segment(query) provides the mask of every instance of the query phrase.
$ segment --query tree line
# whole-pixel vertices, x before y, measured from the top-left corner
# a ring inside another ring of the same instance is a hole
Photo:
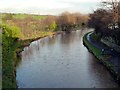
[[[51,15],[46,15],[45,18],[41,19],[37,19],[29,15],[26,17],[22,19],[20,18],[14,18],[14,14],[5,14],[3,18],[2,19],[3,23],[4,23],[10,26],[17,26],[19,28],[23,35],[23,38],[27,37],[28,38],[34,35],[35,36],[36,36],[42,32],[49,32],[49,31],[51,32],[60,30],[63,31],[68,31],[68,32],[74,29],[74,28],[83,26],[87,25],[88,17],[89,19],[88,15],[86,15],[78,13],[73,13],[65,12],[57,16]]]
[[[120,1],[118,0],[118,2],[115,1],[117,0],[108,0],[111,2],[103,2],[101,3],[102,7],[98,9],[93,13],[89,15],[90,18],[88,22],[89,27],[95,28],[95,33],[97,34],[99,33],[100,38],[106,38],[104,37],[112,38],[112,41],[117,44],[120,45],[120,37],[119,39],[120,31]]]

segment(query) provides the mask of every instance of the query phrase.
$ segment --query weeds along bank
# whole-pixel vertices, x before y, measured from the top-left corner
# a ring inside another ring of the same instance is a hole
[[[25,40],[20,40],[22,33],[21,33],[19,28],[15,26],[9,26],[4,24],[3,26],[2,24],[2,87],[5,88],[17,88],[16,79],[16,71],[15,69],[17,68],[15,68],[17,64],[19,61],[17,55],[18,57],[17,52],[20,52],[24,47],[25,46],[30,44],[30,42],[31,42],[36,39],[36,38]],[[48,36],[46,35],[51,35],[54,33],[52,32],[47,32],[45,33],[44,33],[38,37]]]
[[[31,20],[26,21],[26,19],[13,19],[15,18],[11,19],[7,18],[5,21],[4,19],[1,28],[2,26],[2,88],[17,88],[16,75],[16,69],[15,67],[18,61],[17,54],[16,52],[21,51],[24,46],[29,44],[30,42],[39,37],[41,37],[53,34],[53,33],[52,29],[51,31],[38,30],[36,29],[40,27],[34,26],[33,22],[32,24],[32,20],[30,21]],[[36,22],[35,20],[34,22]]]
[[[37,17],[39,16],[37,16],[33,18],[28,15],[29,16],[19,15],[18,16],[14,15],[18,18],[14,18],[14,16],[10,14],[4,14],[3,18],[2,19],[3,22],[1,27],[2,29],[2,88],[17,88],[16,76],[16,72],[15,67],[18,61],[17,54],[16,52],[22,50],[22,48],[26,45],[27,45],[36,38],[41,37],[48,35],[54,34],[53,33],[52,29],[50,32],[50,30],[48,31],[42,30],[43,28],[42,26],[41,29],[39,25],[41,25],[39,21],[39,20],[44,18],[46,17],[44,16],[39,17],[41,16]],[[34,19],[35,18],[40,19],[38,20]]]
[[[1,87],[6,88],[4,87],[8,88],[8,87],[12,88],[16,88],[16,85],[15,72],[14,62],[16,58],[15,52],[16,48],[17,48],[15,42],[16,44],[17,40],[20,36],[20,32],[18,28],[14,26],[15,27],[11,27],[6,25],[2,25],[2,84],[3,86]]]

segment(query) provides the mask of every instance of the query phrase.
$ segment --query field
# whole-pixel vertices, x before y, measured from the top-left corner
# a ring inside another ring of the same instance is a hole
[[[28,17],[33,17],[34,19],[38,19],[39,20],[43,19],[47,17],[47,15],[39,15],[27,14],[12,14],[13,16],[13,18],[20,19],[24,19]],[[10,13],[2,13],[2,18],[3,18],[8,14]]]

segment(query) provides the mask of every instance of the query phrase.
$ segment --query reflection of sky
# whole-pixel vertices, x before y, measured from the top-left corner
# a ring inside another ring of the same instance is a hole
[[[20,13],[18,12],[25,13],[30,13],[45,14],[58,14],[65,11],[74,12],[88,13],[92,12],[92,10],[96,9],[96,8],[101,0],[0,0],[0,12],[13,12]]]

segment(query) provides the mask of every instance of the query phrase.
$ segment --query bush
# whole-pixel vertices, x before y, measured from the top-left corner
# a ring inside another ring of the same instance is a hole
[[[16,44],[14,44],[15,40],[20,37],[21,34],[19,28],[18,28],[14,26],[8,27],[10,26],[4,25],[2,25],[2,77],[3,75],[2,82],[2,87],[5,88],[16,88],[15,72],[13,71],[15,70],[14,67],[14,61],[13,61],[15,57],[14,54],[15,56],[15,52]]]
[[[56,30],[57,25],[55,21],[51,24],[50,29],[54,31],[55,30]]]
[[[3,44],[5,40],[6,42],[6,40],[11,42],[11,43],[15,40],[21,37],[22,34],[21,33],[19,28],[15,26],[8,26],[4,24],[3,26],[2,24],[2,34]]]

